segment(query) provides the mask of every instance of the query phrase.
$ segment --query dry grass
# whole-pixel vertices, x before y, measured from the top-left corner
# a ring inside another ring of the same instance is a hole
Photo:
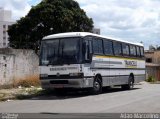
[[[30,76],[25,78],[17,79],[13,81],[13,87],[19,87],[17,86],[27,87],[36,86],[40,86],[40,83],[39,76],[35,75],[37,76]]]
[[[12,83],[8,83],[10,84],[6,84],[0,85],[0,90],[3,89],[10,89],[14,87]]]
[[[40,82],[39,77],[38,75],[33,75],[35,76],[30,76],[23,78],[16,78],[16,79],[12,81],[14,82],[7,83],[3,85],[0,85],[0,101],[5,101],[9,99],[9,100],[12,99],[23,99],[32,97],[36,96],[43,95],[43,92],[40,86]]]

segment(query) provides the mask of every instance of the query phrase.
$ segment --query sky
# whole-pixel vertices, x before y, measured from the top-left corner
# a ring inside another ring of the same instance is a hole
[[[87,15],[91,18],[92,18],[94,22],[94,26],[101,29],[101,35],[117,38],[133,42],[140,42],[142,41],[145,47],[147,50],[149,45],[160,45],[160,0],[76,0],[80,5],[81,8],[85,10]],[[21,17],[26,15],[32,6],[33,6],[37,4],[42,0],[0,0],[0,7],[5,7],[3,8],[12,10],[13,18],[14,20],[18,20]]]

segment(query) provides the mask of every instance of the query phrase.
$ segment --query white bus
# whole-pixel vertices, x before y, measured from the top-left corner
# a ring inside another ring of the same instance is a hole
[[[134,43],[126,41],[115,39],[94,34],[90,33],[82,32],[73,32],[69,33],[63,33],[51,35],[44,37],[41,43],[40,58],[40,77],[42,88],[46,89],[50,89],[81,88],[90,88],[94,94],[98,94],[102,91],[102,87],[108,86],[112,86],[116,85],[120,86],[124,89],[129,89],[133,88],[135,82],[136,83],[145,80],[145,69],[144,50],[144,46],[140,43]]]

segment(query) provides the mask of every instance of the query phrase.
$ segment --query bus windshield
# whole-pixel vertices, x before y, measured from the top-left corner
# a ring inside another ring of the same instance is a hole
[[[42,41],[41,47],[40,64],[41,65],[45,66],[50,65],[54,65],[71,64],[75,64],[80,62],[80,38],[63,38],[59,39],[54,39],[46,40]]]

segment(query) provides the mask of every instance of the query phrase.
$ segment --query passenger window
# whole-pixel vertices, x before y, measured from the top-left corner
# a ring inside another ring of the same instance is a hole
[[[124,43],[122,43],[122,47],[123,55],[125,56],[129,56],[129,45],[128,45]]]
[[[96,39],[93,40],[93,49],[95,54],[103,54],[103,44],[101,39],[96,38]]]
[[[137,56],[140,57],[140,48],[137,46],[136,45]]]
[[[141,57],[144,57],[144,49],[145,48],[141,47],[140,48]]]
[[[122,55],[121,43],[117,42],[113,42],[114,54],[117,55]]]
[[[136,47],[132,45],[130,45],[130,55],[132,56],[136,56]]]
[[[104,53],[107,55],[113,55],[113,48],[112,41],[107,40],[103,40],[104,48]]]

